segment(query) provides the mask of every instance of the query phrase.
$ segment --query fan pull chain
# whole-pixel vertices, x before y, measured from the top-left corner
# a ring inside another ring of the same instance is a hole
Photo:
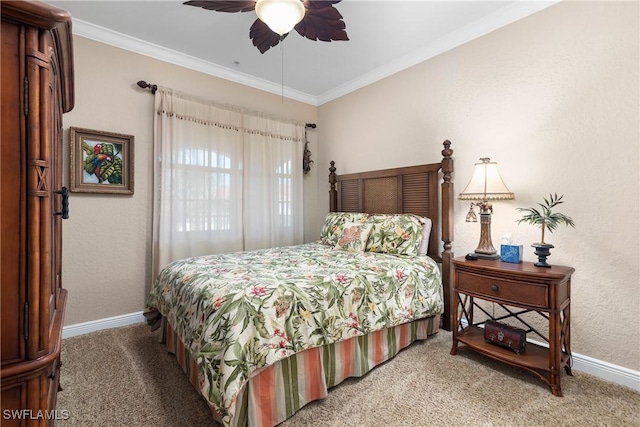
[[[280,40],[281,60],[281,103],[284,104],[284,62],[285,64],[284,57],[284,36],[280,36]]]

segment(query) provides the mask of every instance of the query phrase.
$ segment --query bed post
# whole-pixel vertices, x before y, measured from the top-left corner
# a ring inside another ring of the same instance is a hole
[[[329,196],[330,205],[329,212],[337,212],[338,207],[337,206],[337,197],[336,182],[337,184],[336,174],[335,161],[330,161],[329,176],[329,181],[330,185]]]
[[[443,329],[450,331],[452,327],[451,309],[452,297],[452,286],[453,282],[451,261],[453,257],[452,249],[453,233],[453,205],[454,201],[452,176],[453,168],[452,150],[450,148],[451,143],[448,139],[443,142],[444,148],[442,151],[443,158],[442,163],[443,181],[441,185],[442,235],[443,246],[442,261],[442,272],[444,295],[444,310],[442,324]]]

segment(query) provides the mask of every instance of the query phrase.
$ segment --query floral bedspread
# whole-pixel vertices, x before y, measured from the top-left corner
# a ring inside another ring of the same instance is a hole
[[[224,421],[234,399],[253,372],[305,349],[320,346],[441,313],[443,309],[441,275],[436,263],[426,256],[414,257],[378,253],[341,251],[319,243],[311,243],[303,245],[184,259],[173,263],[163,269],[152,288],[147,304],[147,311],[158,311],[172,326],[198,362],[201,393],[218,410]]]

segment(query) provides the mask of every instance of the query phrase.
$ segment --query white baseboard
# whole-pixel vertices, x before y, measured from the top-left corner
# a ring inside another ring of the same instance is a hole
[[[101,330],[109,329],[117,327],[120,327],[146,322],[141,310],[140,312],[132,313],[113,317],[64,326],[62,336],[63,339],[85,334]]]
[[[581,371],[610,382],[628,387],[640,392],[640,372],[619,366],[583,355],[573,352],[573,369]],[[63,331],[62,338],[68,338],[106,329],[131,325],[144,322],[145,320],[141,310],[140,312],[133,313],[71,325],[63,327]],[[543,343],[531,341],[540,345],[546,345]]]
[[[636,371],[606,362],[573,352],[573,369],[578,370],[617,384],[626,386],[640,392],[640,372]]]

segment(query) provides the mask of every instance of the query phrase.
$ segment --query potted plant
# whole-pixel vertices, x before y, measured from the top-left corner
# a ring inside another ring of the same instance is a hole
[[[563,195],[559,196],[556,194],[550,194],[548,199],[544,198],[544,203],[538,203],[539,209],[534,207],[528,208],[517,208],[518,211],[525,213],[521,219],[517,221],[519,225],[522,222],[534,225],[539,225],[541,229],[541,239],[539,243],[531,244],[536,249],[535,253],[538,257],[538,262],[534,264],[539,267],[543,267],[548,268],[552,266],[546,262],[546,258],[550,255],[550,249],[554,246],[545,242],[545,229],[551,233],[562,224],[575,228],[575,224],[571,217],[561,213],[553,212],[553,208],[563,203]]]

